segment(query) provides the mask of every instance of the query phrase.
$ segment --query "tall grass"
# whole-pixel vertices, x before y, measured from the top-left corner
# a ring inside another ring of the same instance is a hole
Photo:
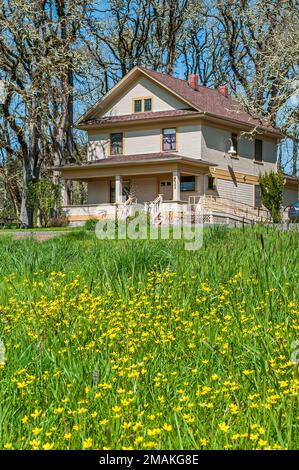
[[[222,448],[298,448],[298,428],[299,417],[297,400],[298,366],[291,361],[293,341],[297,339],[299,303],[298,234],[262,228],[253,229],[213,229],[205,230],[203,248],[198,251],[185,251],[181,241],[99,241],[93,234],[73,233],[42,243],[31,240],[16,241],[0,238],[0,334],[6,346],[6,362],[1,372],[1,429],[0,446],[8,448]]]

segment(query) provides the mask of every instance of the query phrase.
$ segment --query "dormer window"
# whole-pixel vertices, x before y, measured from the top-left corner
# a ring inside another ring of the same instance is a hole
[[[142,99],[135,99],[134,102],[134,113],[138,113],[142,112]]]
[[[147,98],[145,99],[144,100],[144,112],[150,112],[152,109],[152,100],[151,98]]]
[[[147,112],[151,112],[152,110],[152,98],[150,97],[144,97],[140,98],[134,98],[133,101],[133,112],[136,113]]]

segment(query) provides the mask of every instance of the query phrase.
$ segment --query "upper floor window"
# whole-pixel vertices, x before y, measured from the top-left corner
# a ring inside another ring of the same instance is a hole
[[[152,99],[150,98],[145,98],[144,101],[144,111],[146,112],[150,112],[152,109]]]
[[[162,130],[162,149],[163,151],[176,150],[176,129],[174,128],[166,128]]]
[[[138,99],[133,99],[133,107],[134,113],[148,112],[152,111],[152,98],[136,98]]]
[[[263,160],[263,141],[259,139],[255,139],[255,153],[254,157],[256,161],[258,161],[262,162]]]
[[[110,155],[119,155],[123,154],[123,133],[114,133],[110,134]]]
[[[142,112],[142,99],[135,99],[134,102],[134,112],[137,113]]]
[[[180,187],[180,189],[182,192],[187,191],[195,191],[195,176],[181,176]]]
[[[232,133],[231,136],[232,145],[234,149],[236,152],[237,155],[238,153],[238,134],[234,133]]]

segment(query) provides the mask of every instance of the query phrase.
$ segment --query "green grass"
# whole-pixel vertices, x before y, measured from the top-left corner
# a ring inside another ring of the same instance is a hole
[[[74,226],[70,227],[71,226],[67,226],[65,227],[43,227],[45,228],[37,227],[28,229],[12,228],[6,228],[0,227],[0,235],[7,232],[7,233],[16,232],[37,232],[66,231],[73,231],[82,230],[82,227],[78,226]]]
[[[27,240],[14,241],[7,237],[0,238],[0,335],[6,347],[5,363],[1,371],[0,448],[55,448],[70,449],[93,448],[215,449],[298,448],[298,365],[293,363],[294,341],[298,339],[299,286],[298,234],[263,228],[230,230],[218,227],[205,230],[203,248],[198,251],[184,251],[182,241],[98,241],[92,233],[74,232],[43,243]]]

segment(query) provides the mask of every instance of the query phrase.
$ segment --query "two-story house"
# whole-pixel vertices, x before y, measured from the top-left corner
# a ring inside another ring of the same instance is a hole
[[[88,183],[88,204],[84,206],[69,206],[66,201],[66,213],[70,222],[78,223],[91,218],[101,218],[113,214],[117,206],[123,204],[129,197],[140,204],[150,203],[160,195],[161,200],[170,204],[199,200],[204,195],[210,195],[254,208],[260,206],[259,174],[276,169],[276,153],[277,141],[281,137],[279,131],[261,119],[255,119],[244,110],[238,102],[230,97],[225,85],[212,89],[199,86],[197,75],[190,75],[187,81],[141,67],[135,67],[97,103],[77,121],[76,127],[88,132],[88,160],[82,164],[69,164],[58,168],[63,179],[80,180]],[[288,178],[286,198],[291,202],[297,199],[297,183]]]

